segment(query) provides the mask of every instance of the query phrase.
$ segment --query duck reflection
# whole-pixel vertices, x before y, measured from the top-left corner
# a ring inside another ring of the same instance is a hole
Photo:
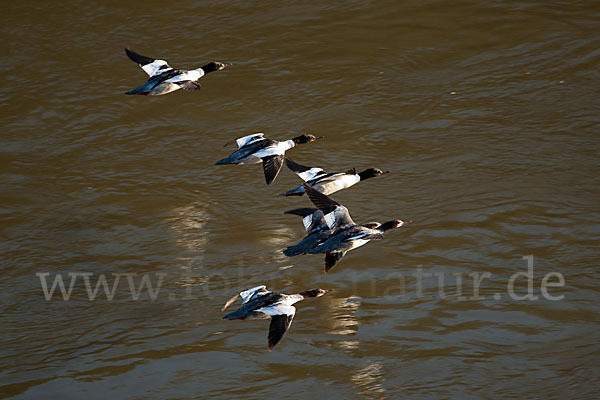
[[[205,231],[206,222],[208,219],[208,213],[200,203],[196,202],[191,204],[173,209],[171,218],[169,218],[169,225],[176,236],[176,244],[194,253],[203,252],[206,246],[207,240],[207,235]]]
[[[368,364],[351,375],[351,380],[357,387],[362,395],[368,399],[377,398],[377,399],[384,398],[388,398],[385,395],[385,389],[381,386],[384,380],[384,374],[382,364],[379,360]]]
[[[331,315],[330,322],[331,327],[327,334],[344,335],[354,335],[358,329],[358,321],[355,315],[360,306],[361,297],[351,296],[347,298],[332,298],[327,303],[327,307],[331,309],[326,314]],[[342,348],[354,349],[357,344],[357,341],[343,341],[339,343]]]

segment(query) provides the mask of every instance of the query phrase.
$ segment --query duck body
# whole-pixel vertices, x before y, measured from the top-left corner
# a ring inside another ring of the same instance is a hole
[[[319,297],[331,291],[332,290],[314,289],[290,295],[267,290],[265,285],[261,285],[239,293],[243,300],[242,306],[235,311],[224,316],[223,319],[233,320],[258,319],[271,318],[268,337],[268,348],[270,350],[278,343],[289,328],[295,315],[296,308],[292,305],[308,297]],[[223,310],[235,300],[236,296],[229,300],[223,308]]]
[[[199,79],[208,73],[226,68],[229,64],[214,62],[209,63],[199,68],[190,70],[181,70],[170,67],[166,61],[143,56],[129,49],[125,49],[126,54],[130,59],[138,64],[149,76],[148,81],[136,88],[125,93],[129,95],[149,95],[154,96],[167,94],[180,89],[189,90],[197,90],[201,88]]]
[[[354,168],[343,173],[328,173],[318,167],[310,167],[299,164],[287,157],[285,161],[289,169],[294,172],[309,185],[316,190],[326,195],[348,188],[363,180],[389,173],[391,171],[382,171],[376,168],[370,168],[359,173],[358,174]],[[302,185],[281,194],[281,196],[301,196],[305,194],[304,186]]]
[[[310,199],[324,214],[324,219],[331,231],[331,233],[328,238],[309,250],[308,253],[313,254],[325,253],[325,272],[331,270],[345,255],[349,251],[362,246],[372,240],[378,240],[384,237],[384,232],[391,229],[401,227],[411,221],[392,220],[382,224],[377,222],[373,222],[361,225],[356,224],[351,218],[347,208],[325,195],[305,184],[304,188]]]
[[[231,155],[216,162],[215,165],[236,164],[247,164],[262,163],[265,176],[266,183],[269,184],[273,182],[279,173],[283,164],[285,157],[285,152],[299,144],[307,143],[321,138],[305,134],[289,140],[282,141],[278,141],[264,137],[264,133],[255,133],[235,140],[239,149],[231,154]]]

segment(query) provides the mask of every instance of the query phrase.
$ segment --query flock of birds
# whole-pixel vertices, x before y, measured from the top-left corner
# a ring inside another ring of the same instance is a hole
[[[282,196],[301,196],[306,194],[316,208],[297,208],[284,213],[301,216],[307,234],[300,242],[285,249],[282,253],[289,257],[307,254],[325,254],[325,272],[330,271],[348,252],[374,240],[382,239],[386,231],[404,226],[411,221],[393,220],[384,223],[374,222],[356,224],[345,207],[328,196],[333,193],[350,187],[364,180],[390,173],[373,167],[358,173],[355,169],[344,172],[327,173],[321,168],[301,165],[286,157],[286,151],[298,145],[309,143],[321,138],[306,133],[285,141],[277,141],[265,137],[262,132],[235,139],[238,149],[229,156],[217,161],[215,165],[262,163],[266,183],[270,184],[276,179],[284,164],[303,180],[304,184],[279,195]],[[269,351],[279,342],[290,326],[296,310],[293,304],[306,298],[319,297],[332,291],[317,288],[289,295],[270,291],[262,285],[241,292],[242,304],[236,311],[227,314],[223,318],[228,320],[262,318],[271,318],[268,336]],[[126,55],[149,75],[148,81],[125,94],[132,95],[163,95],[180,89],[197,90],[201,88],[198,81],[208,73],[222,70],[232,64],[217,62],[211,62],[194,70],[181,70],[170,67],[166,61],[143,56],[125,48]],[[223,306],[222,312],[237,299],[237,294]]]

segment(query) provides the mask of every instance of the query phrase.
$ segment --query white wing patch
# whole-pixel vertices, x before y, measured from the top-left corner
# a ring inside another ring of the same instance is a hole
[[[172,69],[167,63],[165,60],[157,60],[159,59],[155,60],[151,63],[141,66],[142,69],[151,77],[163,72],[168,71]],[[160,68],[164,66],[168,67],[166,68]]]
[[[333,228],[335,225],[336,218],[335,217],[335,209],[333,212],[329,213],[324,216],[325,220],[326,223],[329,228],[329,229],[333,229]]]
[[[355,224],[350,217],[347,208],[339,204],[333,211],[329,213],[324,216],[326,223],[329,229],[333,229],[338,228],[341,224],[345,225],[350,224]]]
[[[265,285],[261,285],[247,290],[240,293],[240,298],[241,296],[243,300],[243,304],[244,304],[250,301],[255,294],[260,291],[268,292]]]
[[[297,172],[297,175],[306,182],[313,179],[320,174],[321,174],[325,173],[323,169],[316,167],[314,167],[302,172]]]
[[[236,139],[236,142],[238,146],[238,148],[240,148],[251,142],[264,139],[264,133],[256,133],[240,138]]]
[[[294,316],[296,311],[295,307],[289,305],[281,304],[278,304],[258,309],[255,311],[261,312],[267,315],[272,316],[283,315]]]
[[[305,216],[302,221],[305,229],[307,232],[308,233],[310,228],[312,224],[313,218],[313,214],[308,214],[310,215]]]

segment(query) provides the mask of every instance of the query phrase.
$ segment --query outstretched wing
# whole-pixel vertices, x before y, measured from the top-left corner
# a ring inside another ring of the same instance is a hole
[[[261,285],[247,290],[239,293],[239,296],[242,298],[243,302],[242,304],[245,304],[251,301],[256,294],[265,294],[271,292],[267,290],[265,285]],[[221,311],[223,311],[227,308],[236,300],[238,295],[236,294],[228,300],[222,308]]]
[[[308,234],[325,229],[329,229],[325,221],[322,211],[315,208],[296,208],[298,209],[289,210],[283,213],[288,214],[298,215],[303,217],[303,224],[305,229]]]
[[[236,142],[238,146],[238,148],[240,148],[254,141],[260,140],[264,139],[264,133],[257,133],[249,135],[248,135],[244,137],[236,139]]]
[[[318,210],[315,208],[311,208],[308,207],[304,208],[298,208],[290,210],[284,212],[284,214],[288,214],[297,215],[303,217],[303,218],[314,213],[314,212]]]
[[[325,174],[325,171],[323,169],[316,167],[310,167],[301,165],[288,158],[287,157],[285,161],[288,168],[298,175],[302,179],[306,182],[313,179],[319,175]]]
[[[268,339],[268,345],[269,351],[273,349],[275,345],[277,345],[289,328],[293,319],[294,315],[280,315],[272,317],[269,328]]]
[[[289,328],[294,317],[296,309],[290,305],[278,304],[280,305],[261,308],[256,311],[269,315],[272,319],[269,327],[268,342],[269,351],[278,343]]]
[[[330,229],[334,229],[346,225],[355,225],[354,221],[352,220],[346,207],[338,203],[326,195],[321,193],[307,184],[304,184],[305,191],[314,205],[322,211],[325,216],[325,221]]]
[[[127,55],[130,59],[136,63],[151,77],[162,74],[172,69],[165,60],[155,59],[143,56],[131,50],[126,48],[125,51]]]
[[[263,166],[266,182],[267,184],[271,184],[279,174],[285,158],[283,155],[271,155],[273,156],[263,157]]]
[[[265,285],[261,285],[247,290],[240,293],[240,298],[241,296],[243,300],[243,304],[247,303],[252,300],[253,297],[257,294],[265,294],[270,292],[267,290]]]
[[[325,271],[326,273],[332,269],[344,256],[347,252],[348,251],[344,251],[340,252],[331,252],[326,254],[325,259]]]

